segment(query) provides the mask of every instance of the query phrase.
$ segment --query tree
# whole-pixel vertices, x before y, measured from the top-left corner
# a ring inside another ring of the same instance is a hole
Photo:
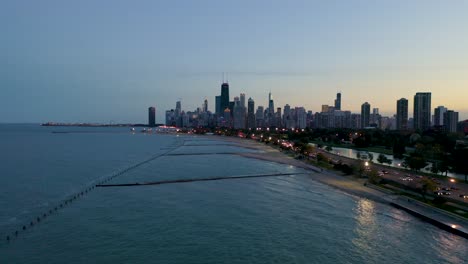
[[[393,154],[394,158],[401,159],[405,153],[406,152],[404,144],[401,141],[397,140],[396,140],[393,146]]]
[[[417,153],[411,153],[410,156],[405,157],[405,163],[410,169],[418,171],[425,167],[427,164],[426,160],[424,158],[421,154]]]
[[[326,161],[326,157],[321,153],[318,153],[317,156],[317,161],[320,162],[322,161]]]
[[[426,177],[425,177],[420,180],[420,191],[423,197],[424,201],[426,201],[426,195],[429,190],[429,192],[433,192],[436,190],[437,186],[437,185],[433,180]]]
[[[373,161],[374,157],[372,153],[368,152],[367,155],[368,155],[368,159],[371,163]]]
[[[357,170],[359,174],[359,177],[362,177],[364,172],[365,172],[366,168],[363,162],[359,162],[359,164]]]
[[[369,147],[370,143],[370,136],[361,135],[353,140],[354,145],[358,148],[362,148]]]
[[[377,161],[381,164],[386,163],[390,165],[392,162],[392,160],[388,158],[383,154],[379,154],[378,159],[377,157]]]
[[[306,144],[305,144],[302,142],[295,142],[294,145],[294,150],[297,151],[301,152],[302,154],[302,151],[304,148]]]
[[[312,145],[306,144],[305,146],[304,144],[303,154],[307,155],[308,158],[309,156],[309,154],[315,151],[315,149]]]
[[[330,146],[326,146],[325,150],[329,152],[330,152],[334,149]]]
[[[468,182],[467,180],[468,176],[468,148],[458,148],[460,149],[455,149],[453,153],[453,163],[455,172],[459,173],[464,174],[465,178],[465,182]]]
[[[433,162],[433,163],[430,169],[432,173],[437,174],[441,171],[440,170],[437,162]]]
[[[375,170],[373,170],[368,173],[369,182],[375,184],[377,184],[381,182],[382,178],[382,177],[379,176],[377,171]]]
[[[452,168],[451,167],[451,163],[449,159],[446,155],[444,155],[441,162],[438,164],[438,168],[443,175],[444,172],[446,177],[448,173]]]

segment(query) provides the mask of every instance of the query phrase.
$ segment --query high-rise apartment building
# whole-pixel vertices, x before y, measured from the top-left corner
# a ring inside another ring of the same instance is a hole
[[[444,114],[444,123],[445,131],[448,132],[453,133],[457,132],[457,127],[458,123],[459,113],[452,110],[447,110]]]
[[[297,107],[295,108],[296,118],[296,122],[297,128],[302,129],[306,128],[306,112],[304,107]]]
[[[365,102],[361,107],[361,128],[364,128],[369,126],[370,122],[370,104],[367,102]]]
[[[375,126],[379,128],[380,128],[380,125],[381,117],[379,113],[379,108],[373,108],[372,114],[371,114],[370,118],[370,122],[371,126]]]
[[[417,130],[426,130],[430,127],[431,123],[431,93],[427,92],[418,92],[414,97],[414,107],[413,111],[414,111],[413,117],[414,121],[414,129]]]
[[[443,106],[438,106],[438,107],[434,109],[434,119],[433,126],[443,126],[444,124],[444,115],[447,111],[447,108]]]
[[[149,107],[148,110],[148,126],[153,127],[155,126],[156,122],[156,111],[155,107]]]
[[[404,98],[400,98],[402,99],[397,100],[397,105],[396,124],[396,129],[399,130],[407,130],[408,128],[408,100]]]

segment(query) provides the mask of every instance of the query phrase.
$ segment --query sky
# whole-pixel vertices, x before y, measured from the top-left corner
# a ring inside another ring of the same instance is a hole
[[[396,99],[409,98],[409,115],[412,116],[413,97],[416,92],[432,92],[432,108],[443,105],[460,113],[460,120],[468,118],[468,15],[468,1],[436,1],[430,0],[394,1],[333,1],[222,0],[164,1],[81,0],[77,1],[53,0],[0,0],[0,123],[58,122],[147,123],[147,107],[156,106],[158,124],[164,122],[164,111],[175,107],[176,100],[181,100],[183,110],[193,110],[202,105],[204,98],[208,99],[209,109],[214,111],[214,97],[219,95],[223,72],[228,72],[231,99],[242,92],[255,100],[256,105],[267,106],[268,92],[272,93],[276,107],[293,106],[304,106],[307,110],[320,111],[323,104],[333,104],[337,91],[342,92],[342,109],[360,113],[361,103],[369,102],[372,108],[379,108],[382,115],[393,115],[396,111]]]

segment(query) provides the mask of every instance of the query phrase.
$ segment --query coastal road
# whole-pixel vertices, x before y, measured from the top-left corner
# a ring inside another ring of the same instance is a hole
[[[412,188],[416,187],[420,179],[425,178],[432,178],[432,177],[425,176],[409,170],[399,170],[392,167],[387,166],[371,162],[369,166],[370,169],[374,169],[380,172],[384,170],[388,173],[381,175],[384,179],[390,180],[404,185]],[[445,188],[449,189],[450,195],[443,195],[445,197],[466,203],[468,206],[468,199],[460,197],[460,195],[468,195],[468,184],[464,183],[460,180],[455,180],[452,182],[448,179],[433,178],[436,182],[441,189]],[[323,154],[328,158],[335,160],[340,160],[344,163],[349,164],[355,164],[358,160],[346,157],[336,154],[328,152],[324,150],[318,149],[318,152]]]

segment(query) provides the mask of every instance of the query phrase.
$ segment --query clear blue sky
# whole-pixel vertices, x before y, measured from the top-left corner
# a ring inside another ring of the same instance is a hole
[[[268,91],[272,91],[276,106],[305,106],[308,110],[319,111],[322,104],[332,104],[337,90],[342,91],[343,108],[357,112],[365,100],[385,114],[394,114],[397,99],[404,97],[409,99],[411,113],[414,93],[432,91],[432,107],[442,105],[460,112],[462,118],[468,118],[468,1],[439,1],[423,0],[401,1],[221,1],[124,1],[112,0],[48,1],[0,0],[0,122],[88,121],[93,122],[147,122],[147,106],[157,106],[157,122],[164,122],[163,111],[175,107],[175,100],[182,99],[183,109],[192,110],[201,105],[205,97],[209,100],[210,109],[214,111],[214,96],[220,93],[221,72],[228,72],[232,98],[242,92],[253,98],[257,105],[267,105]]]

